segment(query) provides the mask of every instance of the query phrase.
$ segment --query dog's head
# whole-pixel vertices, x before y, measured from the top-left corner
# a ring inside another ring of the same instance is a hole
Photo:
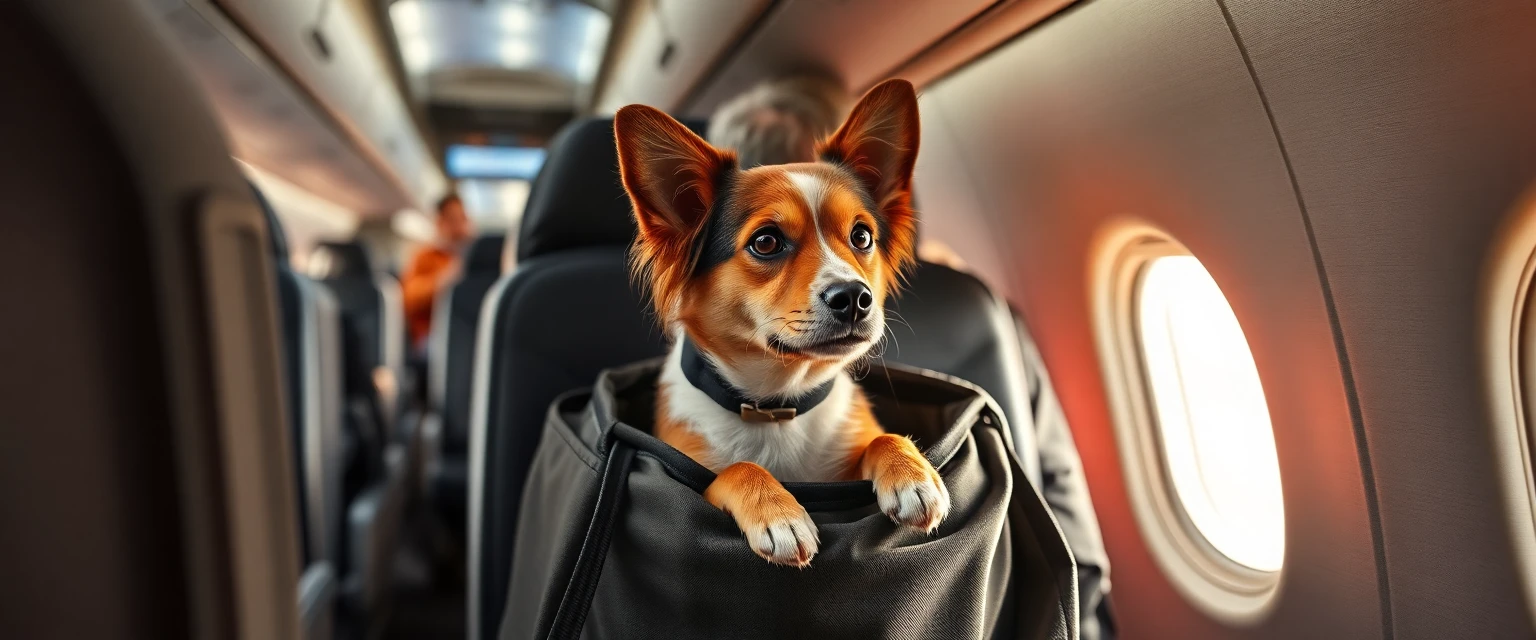
[[[639,231],[631,256],[636,276],[648,286],[663,324],[679,323],[699,345],[724,360],[768,354],[780,362],[846,364],[864,355],[882,336],[885,324],[883,302],[915,259],[916,214],[911,207],[911,179],[919,141],[917,102],[911,83],[893,79],[874,88],[859,102],[841,128],[817,146],[818,162],[738,169],[733,152],[714,148],[664,113],[645,106],[627,106],[617,113],[614,123],[623,182],[632,200]]]

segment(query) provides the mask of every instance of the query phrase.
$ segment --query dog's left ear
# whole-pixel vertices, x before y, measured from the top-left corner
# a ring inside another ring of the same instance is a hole
[[[661,111],[642,105],[630,105],[619,110],[613,121],[622,182],[632,201],[638,232],[631,254],[632,269],[640,279],[646,280],[663,321],[669,319],[679,299],[682,287],[693,267],[695,240],[704,228],[711,208],[719,196],[716,192],[725,173],[735,169],[735,153],[714,148],[686,127]]]
[[[911,207],[912,176],[919,145],[920,129],[917,101],[914,86],[906,80],[895,79],[884,82],[871,89],[856,105],[843,125],[817,147],[817,155],[823,161],[841,165],[851,170],[870,193],[879,211],[871,212],[882,217],[888,236],[882,244],[888,258],[903,266],[915,261],[916,213]]]

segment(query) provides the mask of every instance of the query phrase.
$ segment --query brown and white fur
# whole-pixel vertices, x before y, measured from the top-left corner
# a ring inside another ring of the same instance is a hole
[[[733,152],[714,148],[661,111],[633,104],[618,111],[614,124],[623,182],[631,198],[639,232],[631,253],[635,274],[650,290],[659,318],[675,340],[659,381],[655,435],[718,474],[703,497],[733,517],[755,553],[775,564],[805,567],[818,550],[817,527],[780,481],[872,480],[880,508],[897,523],[931,533],[949,512],[949,496],[942,479],[910,439],[882,431],[863,392],[846,371],[881,339],[885,325],[883,302],[915,259],[916,212],[911,208],[911,176],[920,138],[916,98],[912,84],[894,79],[875,87],[860,101],[841,128],[817,146],[817,162],[738,169]],[[754,400],[793,398],[833,380],[828,398],[804,413],[784,422],[749,422],[722,407],[688,381],[679,364],[684,333],[730,385]],[[850,299],[861,311],[848,311]]]

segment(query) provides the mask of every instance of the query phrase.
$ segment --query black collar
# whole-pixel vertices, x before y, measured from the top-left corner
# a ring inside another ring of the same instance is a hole
[[[729,384],[698,350],[692,341],[684,335],[681,347],[681,368],[688,381],[726,410],[740,415],[746,422],[783,422],[810,411],[829,396],[836,379],[830,380],[799,397],[768,403],[760,403],[745,396]]]

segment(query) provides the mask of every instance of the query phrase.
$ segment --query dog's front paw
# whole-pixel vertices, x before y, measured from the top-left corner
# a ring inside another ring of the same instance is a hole
[[[941,478],[934,473],[931,477],[888,483],[876,482],[877,501],[882,511],[897,523],[930,533],[947,517],[950,507],[949,494]]]
[[[731,515],[744,535],[754,553],[774,564],[797,567],[806,567],[818,551],[819,543],[817,528],[806,511],[782,485],[760,466],[747,462],[740,462],[727,467],[705,491],[704,496],[707,501]]]
[[[865,464],[867,474],[873,483],[879,507],[894,522],[930,533],[946,518],[950,509],[950,496],[942,478],[911,441],[903,437],[887,434],[875,439],[865,451]]]
[[[746,518],[739,514],[733,514],[754,552],[771,563],[785,566],[806,567],[819,550],[819,539],[816,526],[804,509],[796,503],[795,510],[772,514],[754,514]]]

